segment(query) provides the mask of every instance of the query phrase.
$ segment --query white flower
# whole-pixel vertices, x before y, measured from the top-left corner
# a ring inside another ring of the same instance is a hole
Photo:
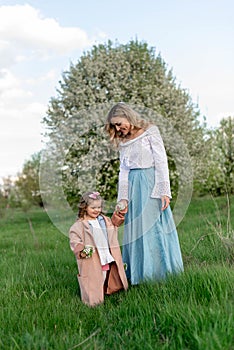
[[[84,249],[80,252],[80,257],[83,258],[91,258],[94,251],[95,251],[94,247],[89,245],[85,245]]]

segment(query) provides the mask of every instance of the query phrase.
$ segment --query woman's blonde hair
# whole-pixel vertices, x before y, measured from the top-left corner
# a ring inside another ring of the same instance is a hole
[[[100,196],[99,192],[92,192],[91,191],[84,193],[81,197],[78,206],[78,213],[77,217],[81,219],[83,219],[86,213],[87,206],[91,205],[94,200],[100,200],[102,209],[103,210],[104,201],[102,197]]]
[[[121,133],[116,130],[115,126],[111,124],[111,119],[114,117],[121,117],[126,118],[131,125],[131,129],[142,129],[146,130],[149,127],[150,123],[142,119],[141,118],[140,116],[136,111],[126,104],[122,102],[118,103],[112,107],[108,114],[106,119],[105,130],[109,135],[111,143],[116,146],[121,142],[122,136],[121,138]]]

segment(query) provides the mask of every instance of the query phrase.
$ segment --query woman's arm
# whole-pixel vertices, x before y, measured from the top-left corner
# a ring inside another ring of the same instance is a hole
[[[121,200],[126,200],[128,203],[128,181],[129,169],[126,169],[121,163],[120,168],[118,180],[118,196],[117,200],[118,202]]]
[[[166,209],[170,203],[171,193],[170,186],[169,173],[167,157],[164,145],[159,131],[156,126],[149,129],[149,140],[153,156],[155,168],[155,184],[152,192],[151,197],[156,198],[162,198],[162,210]]]

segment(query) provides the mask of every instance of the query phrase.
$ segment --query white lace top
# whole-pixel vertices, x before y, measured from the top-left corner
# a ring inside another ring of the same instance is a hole
[[[151,194],[151,198],[161,198],[164,194],[171,198],[169,175],[167,157],[162,139],[158,127],[154,126],[151,126],[143,133],[134,139],[119,144],[120,152],[120,166],[118,190],[118,201],[121,199],[128,199],[128,174],[131,169],[142,168],[146,168],[155,167],[155,182],[153,190]]]

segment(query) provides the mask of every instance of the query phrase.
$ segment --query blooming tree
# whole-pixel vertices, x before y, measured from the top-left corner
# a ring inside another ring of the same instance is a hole
[[[172,188],[173,194],[177,193],[181,178],[186,178],[185,169],[189,163],[184,154],[188,151],[195,175],[197,165],[200,161],[200,153],[204,145],[204,128],[200,125],[198,108],[193,103],[187,91],[177,83],[172,71],[167,66],[160,54],[156,54],[155,48],[149,47],[147,43],[135,40],[124,45],[110,42],[94,46],[90,51],[83,54],[76,63],[72,63],[69,70],[64,72],[57,91],[57,96],[51,98],[47,114],[44,121],[49,139],[48,148],[43,161],[47,166],[43,169],[57,169],[59,182],[63,184],[64,191],[70,203],[76,202],[81,192],[88,189],[94,188],[102,193],[106,199],[115,198],[117,190],[117,179],[119,163],[117,151],[111,148],[103,129],[108,111],[116,102],[123,101],[136,108],[142,117],[152,121],[159,126],[168,154]],[[53,158],[53,165],[47,165]],[[181,138],[183,145],[178,143]],[[46,178],[51,181],[49,174]],[[52,186],[56,188],[55,181]],[[49,183],[48,189],[53,184]]]

